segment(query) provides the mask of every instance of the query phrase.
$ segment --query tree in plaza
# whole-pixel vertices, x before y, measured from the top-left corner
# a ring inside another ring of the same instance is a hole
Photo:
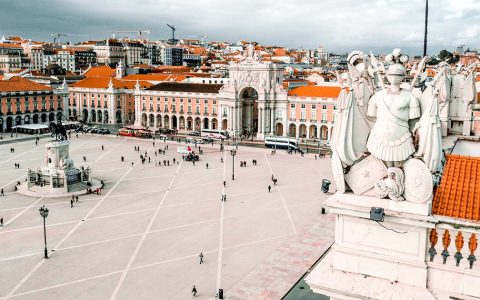
[[[441,61],[447,61],[453,57],[453,54],[450,52],[444,49],[442,50],[441,50],[438,56],[438,59]]]

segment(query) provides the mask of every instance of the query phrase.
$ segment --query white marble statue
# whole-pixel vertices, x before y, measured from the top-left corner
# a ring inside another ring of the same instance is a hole
[[[391,84],[388,88],[377,93],[369,100],[367,115],[378,118],[377,119],[368,139],[367,144],[367,148],[371,154],[377,158],[382,160],[393,166],[392,162],[400,162],[405,160],[415,152],[412,136],[409,125],[409,120],[420,118],[420,104],[418,100],[410,91],[399,88],[406,75],[406,68],[402,65],[397,63],[391,65],[387,71],[387,79]]]
[[[440,84],[432,84],[422,93],[420,89],[416,90],[420,97],[416,97],[412,90],[421,76],[425,65],[425,58],[411,71],[415,76],[410,85],[404,82],[407,72],[405,65],[409,58],[402,54],[400,49],[396,49],[384,59],[389,64],[386,72],[387,86],[383,81],[383,67],[372,54],[370,59],[358,51],[352,52],[348,58],[349,73],[338,76],[342,89],[338,99],[336,120],[332,138],[333,162],[334,176],[338,186],[345,186],[344,178],[348,177],[352,181],[350,170],[355,170],[356,174],[368,174],[384,172],[384,177],[373,183],[366,177],[357,179],[365,183],[355,181],[357,185],[370,184],[376,196],[381,198],[386,197],[397,201],[404,200],[405,178],[402,164],[412,159],[419,159],[421,166],[415,166],[430,174],[440,170],[442,154],[441,147],[441,126],[439,116],[439,94],[446,91],[441,91]],[[380,165],[377,170],[363,170],[361,166],[354,168],[360,161],[370,155],[379,160],[388,167],[385,172]],[[416,189],[432,189],[429,184],[431,178],[423,178],[408,188],[411,196]],[[429,200],[429,193],[421,199],[414,199],[418,202]]]

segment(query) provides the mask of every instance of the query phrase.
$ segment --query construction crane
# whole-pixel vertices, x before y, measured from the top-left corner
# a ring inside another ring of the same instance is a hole
[[[177,43],[178,41],[179,40],[175,39],[175,32],[176,28],[174,26],[167,24],[168,28],[169,26],[172,31],[172,38],[167,41],[171,44],[172,44],[172,45]]]
[[[51,33],[51,35],[53,38],[53,43],[55,44],[61,37],[74,36],[88,36],[86,35],[77,34],[63,33]]]
[[[112,38],[115,39],[115,34],[136,34],[134,33],[138,34],[140,40],[142,40],[143,33],[144,34],[150,34],[151,32],[151,31],[147,29],[148,30],[144,30],[128,31],[114,31],[112,34]]]

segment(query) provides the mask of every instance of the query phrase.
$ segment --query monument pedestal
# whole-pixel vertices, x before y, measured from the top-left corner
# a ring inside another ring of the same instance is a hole
[[[76,168],[73,161],[69,156],[69,148],[70,142],[66,140],[51,141],[45,145],[46,151],[44,161],[42,166],[36,170],[28,170],[27,177],[27,181],[19,187],[18,192],[29,196],[46,197],[61,197],[68,196],[73,194],[77,195],[87,193],[89,189],[93,190],[101,186],[100,181],[91,179],[91,171],[89,167]]]
[[[396,201],[368,196],[336,193],[327,200],[324,205],[328,213],[336,214],[335,235],[335,242],[330,251],[322,261],[306,279],[307,282],[313,290],[333,297],[333,299],[356,299],[361,296],[376,299],[388,299],[391,292],[388,287],[396,285],[408,287],[416,295],[415,299],[432,299],[421,295],[429,295],[427,288],[427,265],[425,258],[428,230],[435,227],[435,218],[430,215],[431,208],[430,202],[424,203],[413,203],[405,201]],[[385,214],[383,222],[378,222],[370,219],[370,207],[379,207],[384,208]],[[368,281],[369,285],[362,284],[362,278],[374,277],[378,285],[370,285],[372,281]],[[335,282],[325,274],[337,277],[341,281]],[[412,299],[407,292],[402,299]]]

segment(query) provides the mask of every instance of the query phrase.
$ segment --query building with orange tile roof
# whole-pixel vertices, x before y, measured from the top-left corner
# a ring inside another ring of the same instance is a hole
[[[44,123],[55,121],[63,116],[63,109],[66,104],[62,95],[58,94],[50,87],[40,84],[19,76],[8,77],[4,76],[0,81],[0,132],[6,132],[11,131],[13,126],[27,124],[35,124]]]
[[[87,70],[83,75],[86,77],[115,77],[116,73],[116,69],[108,66],[99,66],[97,67],[92,67]]]
[[[182,132],[205,129],[225,130],[233,134],[254,134],[259,140],[269,135],[289,136],[299,138],[317,139],[326,141],[331,137],[336,99],[340,92],[340,88],[334,85],[297,87],[288,92],[283,87],[283,66],[277,65],[270,62],[261,62],[251,57],[237,63],[221,64],[227,68],[229,75],[228,81],[221,78],[195,79],[188,83],[163,82],[144,90],[135,90],[135,121],[137,126],[174,129]],[[129,75],[124,78],[146,79],[151,75]],[[304,84],[309,84],[306,80],[301,80]]]
[[[71,85],[68,89],[69,95],[69,104],[68,115],[70,120],[82,121],[90,123],[123,124],[133,123],[134,119],[134,101],[133,92],[136,88],[143,89],[151,86],[152,84],[146,81],[131,81],[110,77],[88,77]]]

